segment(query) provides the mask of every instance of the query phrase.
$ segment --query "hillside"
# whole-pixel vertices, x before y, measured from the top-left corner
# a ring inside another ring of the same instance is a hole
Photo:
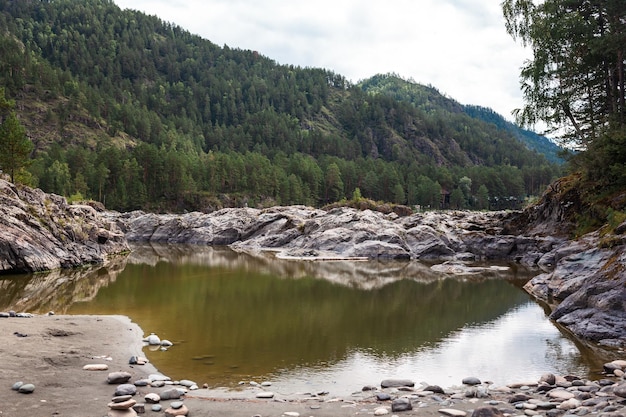
[[[472,105],[462,105],[456,101],[441,94],[433,87],[422,85],[402,78],[394,74],[387,74],[383,75],[376,75],[359,83],[360,87],[365,91],[372,94],[386,94],[398,100],[409,102],[417,108],[427,113],[441,112],[449,124],[466,126],[471,125],[473,130],[484,130],[493,135],[493,130],[509,132],[529,149],[536,151],[544,156],[551,162],[560,164],[565,161],[558,155],[563,149],[547,138],[536,133],[522,128],[506,120],[503,116],[488,108]],[[476,120],[495,125],[490,127],[480,123],[475,124]]]
[[[539,194],[560,170],[539,153],[529,149],[506,129],[470,117],[451,118],[450,102],[433,89],[428,90],[428,101],[420,106],[385,94],[372,94],[329,70],[282,65],[253,51],[220,47],[177,26],[139,12],[119,9],[111,0],[85,0],[19,1],[0,0],[0,85],[16,103],[19,117],[35,145],[34,163],[29,167],[31,181],[46,191],[95,199],[114,209],[207,210],[227,205],[309,204],[316,206],[351,197],[358,187],[363,197],[405,204],[439,207],[442,193],[449,195],[446,206],[479,208],[502,207],[502,202]]]

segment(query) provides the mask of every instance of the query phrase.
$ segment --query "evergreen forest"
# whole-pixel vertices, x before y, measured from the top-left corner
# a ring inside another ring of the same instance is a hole
[[[209,210],[227,206],[259,206],[298,204],[318,206],[356,197],[424,208],[495,209],[517,207],[527,197],[539,195],[563,170],[557,147],[544,137],[522,130],[488,109],[462,105],[432,88],[393,74],[382,74],[354,84],[332,70],[281,65],[257,52],[216,45],[158,17],[120,8],[111,0],[0,0],[0,94],[0,103],[6,103],[0,121],[9,119],[6,108],[16,115],[31,143],[28,158],[16,174],[16,180],[74,199],[91,199],[121,211],[140,209],[158,211]]]

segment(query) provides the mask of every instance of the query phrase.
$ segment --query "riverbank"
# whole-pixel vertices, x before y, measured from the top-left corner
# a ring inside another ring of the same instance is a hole
[[[144,380],[158,371],[150,364],[132,366],[128,360],[133,356],[142,356],[143,331],[125,316],[74,316],[38,315],[30,318],[14,317],[0,318],[0,356],[2,360],[0,379],[3,400],[0,406],[0,417],[39,416],[105,416],[110,412],[109,405],[118,385],[106,383],[109,373],[119,371],[131,374],[130,382]],[[285,396],[271,392],[271,386],[247,385],[241,391],[229,391],[202,389],[189,391],[182,399],[191,416],[316,416],[321,417],[393,414],[392,399],[406,398],[413,410],[393,412],[398,415],[440,416],[445,415],[463,417],[480,407],[489,406],[512,415],[538,415],[558,416],[566,412],[589,413],[619,413],[625,411],[621,394],[622,376],[607,376],[606,380],[594,381],[558,377],[539,386],[538,381],[523,381],[504,387],[494,387],[485,382],[475,385],[459,383],[459,387],[445,388],[420,386],[410,387],[371,387],[369,391],[357,386],[352,396],[340,398],[322,392],[296,394]],[[147,393],[161,394],[173,386],[137,386],[137,393],[132,399],[142,404]],[[29,395],[10,389],[18,381],[34,384],[35,388]],[[90,364],[107,365],[107,371],[84,371],[83,366]],[[162,412],[151,411],[151,404],[145,404],[146,415],[167,415]],[[176,400],[162,400],[160,404],[165,411]],[[269,399],[258,398],[261,392],[274,395]],[[114,416],[135,415],[131,411]],[[623,376],[622,369],[615,372]]]

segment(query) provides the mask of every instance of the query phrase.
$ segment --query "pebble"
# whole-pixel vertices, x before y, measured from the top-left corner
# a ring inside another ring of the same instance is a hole
[[[391,395],[385,392],[378,392],[380,393],[376,393],[376,399],[379,401],[387,401],[391,400]]]
[[[24,386],[24,382],[20,381],[13,383],[12,389],[16,391],[19,390],[19,389],[23,384]]]
[[[189,388],[190,387],[194,385],[198,385],[194,382],[189,380],[181,380],[180,382],[179,380],[179,385],[181,385]]]
[[[179,389],[175,388],[171,388],[160,393],[160,396],[161,400],[175,400],[180,399],[180,398],[183,393]]]
[[[406,379],[386,379],[381,382],[381,387],[384,388],[388,388],[409,387],[414,387],[415,383],[413,381]]]
[[[159,394],[153,393],[149,393],[144,396],[144,400],[148,403],[159,403],[161,400]]]
[[[300,415],[300,413],[296,412],[285,412],[284,411],[283,416],[288,417],[299,417]]]
[[[408,411],[413,409],[411,402],[408,398],[399,398],[392,401],[392,412]]]
[[[159,404],[155,404],[151,406],[151,410],[154,412],[158,412],[162,411],[162,406]]]
[[[183,404],[183,402],[181,401],[175,401],[170,404],[170,407],[174,409],[178,409],[182,408]]]
[[[387,408],[383,407],[381,407],[376,409],[375,408],[374,415],[376,416],[380,416],[389,414],[390,412]]]
[[[108,404],[108,407],[114,410],[127,410],[132,408],[136,403],[135,399],[131,399],[121,402],[112,402]]]
[[[33,393],[35,389],[35,385],[30,383],[27,383],[20,386],[19,385],[18,392],[28,394]]]
[[[153,333],[151,333],[148,337],[144,339],[144,342],[146,342],[150,345],[160,345],[161,343],[161,341],[159,337]]]
[[[116,410],[110,409],[108,413],[107,412],[107,417],[137,417],[137,414],[135,410],[131,408],[132,409],[122,410]]]
[[[128,382],[131,378],[132,376],[130,373],[126,372],[119,371],[117,372],[112,372],[108,374],[107,379],[107,383],[110,384],[124,384]]]
[[[160,342],[161,347],[162,346],[165,347],[169,347],[173,346],[173,343],[170,341],[165,339]]]
[[[555,389],[550,391],[549,391],[547,395],[551,398],[552,398],[559,401],[564,401],[575,397],[575,394],[569,391],[562,389]]]
[[[151,384],[150,380],[146,379],[141,379],[134,382],[135,387],[136,386],[141,387],[147,386]]]
[[[108,370],[108,365],[104,364],[88,364],[83,366],[83,370],[92,371],[104,371]]]
[[[132,399],[132,396],[130,395],[125,395],[121,396],[117,396],[112,398],[112,402],[117,403],[123,402],[128,400]]]
[[[265,399],[269,399],[273,398],[275,394],[273,392],[267,391],[263,391],[265,392],[260,392],[256,394],[256,398]]]
[[[171,407],[166,409],[165,412],[165,416],[167,417],[186,416],[189,414],[189,410],[183,403],[180,408],[176,409],[175,409]]]
[[[468,414],[465,411],[456,409],[440,409],[439,412],[447,416],[454,417],[464,417]]]
[[[115,396],[130,395],[132,395],[131,396],[136,394],[137,390],[136,386],[132,384],[121,384],[116,388],[115,392]]]
[[[138,414],[144,414],[145,412],[145,404],[139,404],[139,403],[135,405],[131,408]]]
[[[462,384],[467,385],[472,385],[470,386],[479,385],[482,383],[481,380],[475,377],[467,377],[462,380]]]

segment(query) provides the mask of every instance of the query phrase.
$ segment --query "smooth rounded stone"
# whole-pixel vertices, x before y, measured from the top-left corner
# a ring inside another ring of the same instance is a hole
[[[173,388],[164,391],[160,393],[160,396],[161,400],[167,400],[180,399],[181,395],[182,395],[180,391],[177,389]]]
[[[19,385],[18,391],[19,393],[23,393],[28,394],[33,393],[35,389],[35,385],[30,383],[27,383],[20,386]]]
[[[575,414],[579,416],[583,416],[587,415],[591,413],[591,411],[589,408],[585,407],[579,407],[579,408],[575,410]]]
[[[571,381],[573,387],[580,387],[585,386],[585,381],[579,379]]]
[[[131,365],[133,365],[137,364],[137,356],[131,356],[128,363]]]
[[[173,343],[170,341],[166,339],[160,341],[160,345],[164,347],[169,347],[173,346]]]
[[[159,404],[155,404],[151,406],[151,411],[155,412],[159,412],[162,411],[162,406]]]
[[[371,385],[367,385],[362,388],[362,391],[376,391],[378,388],[375,386]]]
[[[300,417],[300,413],[296,412],[289,411],[291,412],[285,412],[284,411],[283,416],[288,417]]]
[[[130,399],[125,401],[119,402],[110,402],[108,405],[109,408],[115,410],[126,410],[132,408],[136,403],[135,399]]]
[[[522,403],[522,407],[525,409],[534,410],[538,409],[538,405],[536,404],[525,402],[527,403]]]
[[[135,404],[132,408],[137,414],[145,414],[145,404],[141,403],[137,403],[139,404]]]
[[[133,397],[130,395],[122,395],[124,396],[119,396],[113,397],[111,401],[115,403],[118,403],[130,400]]]
[[[615,384],[615,381],[610,379],[609,379],[604,378],[597,381],[597,382],[600,387],[604,387],[611,386]]]
[[[384,388],[389,388],[410,387],[414,387],[415,383],[413,381],[406,379],[386,379],[381,382],[381,387]]]
[[[475,377],[467,377],[462,380],[462,384],[467,385],[472,385],[470,386],[479,385],[482,383],[480,379]]]
[[[529,416],[536,416],[540,414],[539,412],[535,410],[525,409],[524,411],[524,415]]]
[[[124,384],[128,382],[131,378],[133,376],[128,372],[123,371],[120,371],[116,372],[112,372],[108,374],[107,379],[107,383],[110,384]]]
[[[549,385],[555,385],[556,381],[556,377],[554,374],[550,373],[546,373],[541,376],[539,380],[539,383],[545,383]]]
[[[249,383],[251,386],[258,387],[260,386],[260,384],[254,381],[250,381]]]
[[[156,388],[160,388],[165,386],[165,381],[152,381],[150,384],[150,386]]]
[[[514,403],[525,402],[533,398],[525,394],[520,393],[514,395],[509,398],[508,402],[514,404]]]
[[[504,417],[503,413],[497,408],[492,406],[486,406],[482,407],[477,407],[472,413],[471,417]]]
[[[0,318],[8,318],[10,317],[9,313],[4,312],[0,312]]]
[[[581,405],[581,401],[575,398],[571,398],[562,402],[558,407],[559,408],[565,410],[572,410],[577,408]]]
[[[613,389],[613,393],[618,396],[624,398],[626,398],[626,383],[623,383],[617,386]]]
[[[462,410],[447,408],[449,409],[440,409],[438,410],[441,414],[452,417],[465,417],[467,414],[467,412]]]
[[[624,370],[620,369],[616,369],[613,373],[614,373],[614,375],[618,377],[623,378],[626,373]]]
[[[626,370],[626,360],[615,360],[611,362],[611,363],[616,365],[622,369],[622,370]]]
[[[424,391],[429,391],[433,393],[441,394],[445,394],[444,390],[439,386],[437,385],[429,385],[424,388]]]
[[[567,391],[563,389],[556,389],[552,390],[547,393],[548,397],[559,401],[563,401],[568,400],[575,397],[575,394],[569,391]]]
[[[269,391],[264,391],[256,394],[256,398],[265,399],[269,399],[273,398],[275,394],[273,392]]]
[[[134,385],[138,387],[143,387],[148,386],[152,383],[147,379],[141,379],[134,382]]]
[[[161,343],[161,341],[159,337],[153,333],[152,332],[149,336],[144,339],[144,342],[146,342],[150,345],[160,345]]]
[[[547,402],[543,401],[541,402],[537,402],[536,404],[538,408],[538,409],[545,410],[555,409],[559,404],[554,402]]]
[[[545,393],[555,389],[555,385],[541,384],[537,386],[536,391],[536,392],[541,393]]]
[[[153,382],[156,381],[171,381],[171,378],[167,376],[160,374],[150,374],[148,377],[149,380]]]
[[[374,415],[377,416],[381,416],[389,414],[390,412],[387,408],[383,407],[381,407],[374,410]]]
[[[88,364],[83,366],[83,370],[90,371],[105,371],[109,369],[107,364]]]
[[[107,414],[107,417],[137,417],[137,413],[134,409],[130,408],[131,409],[122,410],[118,410],[110,409]]]
[[[136,386],[132,384],[121,384],[116,388],[114,396],[130,395],[132,396],[136,394],[137,390]]]
[[[159,403],[161,401],[161,397],[156,393],[149,393],[144,396],[144,398],[145,402],[155,404],[155,403]]]
[[[191,385],[189,388],[189,390],[198,390],[199,388],[197,384],[193,384],[195,385]]]
[[[20,381],[16,382],[15,382],[12,387],[12,390],[18,391],[21,386],[24,385],[24,382]]]
[[[198,385],[193,381],[189,380],[181,380],[180,382],[179,380],[179,385],[185,386],[185,387],[189,388],[194,385]]]
[[[263,387],[267,387],[272,386],[272,383],[268,381],[264,381],[266,382],[262,382],[261,385]]]
[[[183,402],[181,401],[175,401],[170,404],[171,409],[172,408],[175,409],[179,409],[183,406]]]
[[[407,398],[399,398],[392,401],[392,412],[395,412],[408,411],[413,409],[411,401]]]
[[[166,417],[187,416],[189,413],[189,409],[183,404],[180,408],[176,409],[174,409],[171,407],[166,409],[165,411],[165,415]]]
[[[391,395],[387,393],[384,392],[380,392],[375,394],[376,398],[378,401],[387,401],[391,400]]]
[[[559,417],[564,414],[564,410],[561,410],[554,408],[553,409],[547,410],[546,413],[545,413],[547,417]]]

